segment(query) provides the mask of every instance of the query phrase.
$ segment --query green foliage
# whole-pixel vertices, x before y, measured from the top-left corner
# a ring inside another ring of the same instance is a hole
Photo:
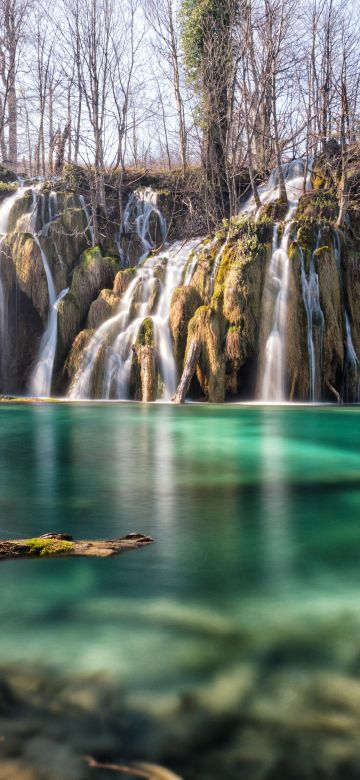
[[[224,28],[228,28],[230,24],[229,4],[227,0],[182,0],[180,11],[180,21],[182,32],[182,42],[185,67],[189,81],[195,88],[199,88],[199,77],[201,72],[208,36],[215,37],[217,33],[222,37]]]
[[[29,548],[29,552],[34,555],[38,555],[42,557],[54,555],[69,554],[75,549],[75,543],[65,540],[60,540],[49,538],[39,538],[33,538],[26,540],[26,543]]]

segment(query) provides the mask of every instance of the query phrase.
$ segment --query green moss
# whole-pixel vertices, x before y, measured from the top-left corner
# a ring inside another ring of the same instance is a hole
[[[29,548],[29,553],[43,557],[47,556],[67,554],[71,553],[75,548],[74,542],[63,540],[58,540],[50,538],[33,538],[26,540],[26,543]]]
[[[153,346],[154,340],[154,332],[153,321],[151,317],[146,317],[143,321],[139,329],[138,334],[136,340],[136,346]]]
[[[18,186],[16,183],[12,183],[1,181],[0,182],[0,193],[8,193],[10,194],[16,192],[18,188]]]
[[[326,254],[330,251],[329,247],[325,245],[317,248],[314,253],[314,255],[316,258],[320,258]]]
[[[296,213],[295,218],[298,223],[302,224],[304,223],[310,225],[315,222],[319,224],[327,224],[332,223],[337,219],[338,211],[338,197],[335,189],[319,190],[315,192],[306,192],[300,199]]]

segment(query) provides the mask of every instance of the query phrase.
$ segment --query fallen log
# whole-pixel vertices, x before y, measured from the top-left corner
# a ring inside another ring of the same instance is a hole
[[[173,402],[179,404],[184,403],[194,373],[200,356],[200,342],[194,338],[190,344],[187,354],[185,363],[180,381],[175,394],[172,399]]]
[[[68,534],[49,533],[34,538],[9,540],[0,540],[0,560],[7,560],[16,558],[59,557],[75,556],[79,557],[112,557],[127,551],[133,550],[152,543],[152,537],[137,533],[132,533],[120,538],[109,540],[75,540]]]

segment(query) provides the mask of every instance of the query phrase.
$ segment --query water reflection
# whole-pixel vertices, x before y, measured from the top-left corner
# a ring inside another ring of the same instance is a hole
[[[289,453],[287,449],[287,435],[286,424],[283,416],[273,413],[270,408],[265,408],[262,414],[262,429],[261,444],[262,506],[261,510],[264,539],[264,564],[271,586],[290,588],[294,577],[295,542],[291,518],[292,511],[291,500],[291,488],[289,484],[288,465]]]

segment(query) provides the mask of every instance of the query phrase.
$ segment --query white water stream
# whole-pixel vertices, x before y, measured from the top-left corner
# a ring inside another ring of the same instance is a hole
[[[355,387],[355,396],[354,400],[360,402],[360,363],[353,342],[350,320],[346,305],[344,300],[343,305],[345,323],[346,345],[345,381],[345,390],[348,391],[347,385],[353,384]],[[342,269],[342,263],[341,244],[338,231],[334,229],[334,250],[336,263],[338,270],[341,288],[343,290]]]
[[[307,343],[309,367],[309,399],[312,403],[318,400],[317,395],[318,376],[321,372],[321,362],[324,327],[324,316],[321,308],[320,301],[319,281],[315,266],[315,252],[319,248],[321,233],[319,229],[315,251],[311,254],[309,273],[306,274],[304,254],[299,244],[301,263],[301,273],[302,295],[307,318]],[[315,337],[315,328],[319,328],[319,337],[320,343],[319,356],[319,360],[317,361]]]
[[[39,236],[48,232],[49,222],[45,222],[45,197],[43,192],[38,196],[37,189],[32,189],[33,208],[29,218],[29,229],[39,250],[47,281],[49,304],[48,314],[46,327],[40,342],[39,351],[29,384],[29,393],[35,397],[47,397],[51,395],[51,387],[57,341],[58,304],[67,293],[69,288],[64,288],[57,297],[53,276],[45,253],[41,245]],[[49,197],[49,212],[50,222],[56,218],[57,204],[57,197],[55,193],[51,193]],[[42,225],[40,232],[35,232],[35,228],[39,207],[41,211]]]
[[[121,299],[117,313],[98,328],[85,350],[83,362],[73,381],[69,395],[71,399],[90,398],[92,393],[92,383],[94,368],[102,350],[105,350],[105,357],[101,391],[101,397],[107,399],[111,398],[124,399],[129,398],[129,386],[134,343],[144,318],[151,317],[154,328],[154,345],[163,387],[162,396],[163,400],[169,400],[176,390],[177,374],[169,327],[170,300],[173,290],[181,284],[185,266],[194,245],[193,241],[186,242],[176,241],[160,254],[149,258],[137,269],[135,276]],[[158,283],[161,282],[157,300],[154,307],[154,297]]]
[[[283,166],[283,170],[288,198],[288,209],[284,222],[284,232],[279,242],[279,225],[275,225],[273,233],[272,255],[265,284],[265,310],[268,311],[273,300],[273,316],[271,330],[266,343],[262,375],[260,385],[260,399],[267,402],[282,402],[286,397],[285,377],[286,373],[286,329],[289,275],[289,263],[288,250],[292,220],[304,187],[304,162],[300,160],[295,160]],[[279,198],[279,179],[277,169],[272,172],[266,185],[259,187],[259,194],[263,205]],[[245,206],[243,211],[255,211],[256,205],[252,197]],[[309,175],[305,184],[309,187]]]

